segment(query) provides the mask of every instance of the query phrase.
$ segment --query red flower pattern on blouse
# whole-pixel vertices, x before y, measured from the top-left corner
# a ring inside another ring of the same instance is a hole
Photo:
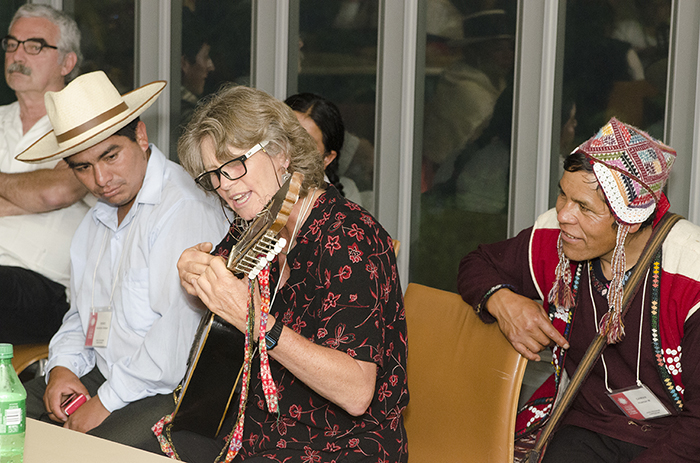
[[[356,237],[358,241],[361,241],[364,237],[364,232],[363,230],[359,228],[357,224],[353,223],[348,231],[348,235],[354,237]]]
[[[352,275],[352,270],[350,266],[346,265],[339,270],[339,271],[337,275],[339,279],[341,282],[346,279],[349,279]]]
[[[337,236],[328,236],[328,238],[327,243],[325,247],[329,250],[330,255],[333,255],[334,251],[335,251],[341,248],[340,244],[339,243],[339,237]]]
[[[307,446],[305,449],[306,455],[302,457],[302,461],[306,463],[320,463],[321,461],[321,457],[318,451],[316,451]]]
[[[334,294],[330,292],[329,292],[325,299],[323,303],[323,309],[324,311],[328,310],[337,306],[337,303],[341,296],[340,294]]]
[[[385,383],[381,385],[379,392],[379,401],[384,401],[387,397],[391,397],[392,393],[389,389],[388,390],[389,386],[387,383]]]
[[[359,249],[357,244],[353,243],[348,249],[349,257],[352,262],[355,263],[361,262],[363,253]]]
[[[402,415],[408,401],[406,374],[406,330],[402,295],[391,238],[368,212],[339,195],[336,189],[330,186],[314,205],[296,237],[296,246],[288,252],[289,277],[277,294],[270,313],[296,332],[312,342],[344,352],[358,361],[378,364],[374,398],[365,414],[355,417],[310,389],[271,357],[270,364],[272,376],[279,389],[281,417],[267,411],[260,381],[252,381],[241,457],[261,456],[280,463],[335,463],[340,462],[407,463],[407,447]],[[272,265],[270,285],[274,288],[279,277],[279,265]],[[250,377],[258,377],[259,360],[254,359]]]

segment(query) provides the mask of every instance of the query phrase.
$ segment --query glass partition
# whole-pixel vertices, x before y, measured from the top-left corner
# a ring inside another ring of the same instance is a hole
[[[557,63],[561,70],[562,80],[553,114],[552,171],[550,181],[550,207],[555,205],[563,158],[576,147],[592,136],[613,117],[643,130],[659,140],[664,138],[671,12],[672,0],[626,0],[613,2],[605,0],[569,0],[566,4],[563,56]]]
[[[173,31],[180,30],[181,57],[180,62],[180,76],[171,80],[180,83],[180,97],[179,117],[170,124],[179,131],[188,122],[198,101],[205,96],[214,92],[226,83],[250,85],[251,39],[251,0],[231,0],[227,1],[207,0],[186,0],[182,2],[181,27],[173,27]]]
[[[299,47],[298,92],[308,92],[317,94],[334,103],[340,111],[345,128],[345,138],[343,147],[338,158],[338,172],[345,196],[360,204],[369,210],[373,210],[374,140],[377,67],[378,0],[347,0],[330,2],[326,0],[299,0]]]
[[[135,12],[135,0],[108,0],[97,2],[89,0],[71,0],[64,2],[64,11],[72,15],[75,19],[81,32],[81,47],[84,58],[80,73],[102,70],[107,74],[121,94],[134,89]]]
[[[668,65],[671,0],[628,0],[611,2],[606,0],[571,0],[567,3],[563,71],[562,104],[571,108],[562,108],[561,114],[574,112],[577,123],[573,142],[574,147],[589,138],[613,116],[622,121],[646,131],[657,138],[663,138],[663,134]]]
[[[417,216],[412,217],[418,236],[412,236],[410,271],[411,281],[456,292],[456,276],[460,259],[480,244],[501,240],[507,237],[507,230],[513,101],[513,85],[516,3],[512,1],[431,0],[427,2],[425,73],[425,101],[422,154],[421,191]]]

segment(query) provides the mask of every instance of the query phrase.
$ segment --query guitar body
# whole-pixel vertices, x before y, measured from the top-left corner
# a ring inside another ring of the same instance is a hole
[[[244,359],[245,335],[213,313],[207,313],[200,326],[201,340],[195,357],[191,360],[191,364],[176,407],[173,418],[174,429],[184,429],[212,438],[218,434],[229,407],[234,402],[235,390],[241,375]]]
[[[213,439],[218,435],[229,408],[234,400],[245,360],[245,335],[220,317],[208,311],[203,318],[194,341],[187,371],[173,416],[172,430],[188,430]],[[304,175],[295,172],[270,201],[230,251],[227,267],[239,278],[247,275],[251,279],[257,275],[256,269],[261,268],[282,249],[277,236],[286,224],[292,209],[298,198]]]

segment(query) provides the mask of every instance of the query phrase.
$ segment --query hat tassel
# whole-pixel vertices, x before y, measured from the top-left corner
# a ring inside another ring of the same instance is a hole
[[[558,308],[569,310],[574,305],[574,300],[571,288],[572,275],[571,274],[570,262],[564,253],[563,248],[561,233],[558,242],[558,252],[559,262],[555,271],[555,282],[549,293],[548,298],[549,303]]]
[[[622,303],[624,291],[626,259],[625,248],[624,244],[630,229],[630,225],[626,224],[619,224],[616,242],[616,246],[613,252],[612,260],[611,264],[613,277],[608,292],[608,299],[609,311],[602,317],[599,327],[606,334],[608,344],[614,344],[622,340],[625,334],[624,324],[622,318]]]

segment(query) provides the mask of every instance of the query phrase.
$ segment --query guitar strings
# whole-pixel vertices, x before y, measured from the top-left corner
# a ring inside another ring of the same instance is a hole
[[[279,239],[273,235],[268,230],[253,247],[236,265],[236,270],[245,273],[250,272],[254,267],[258,265],[260,255],[267,255],[273,250]]]

